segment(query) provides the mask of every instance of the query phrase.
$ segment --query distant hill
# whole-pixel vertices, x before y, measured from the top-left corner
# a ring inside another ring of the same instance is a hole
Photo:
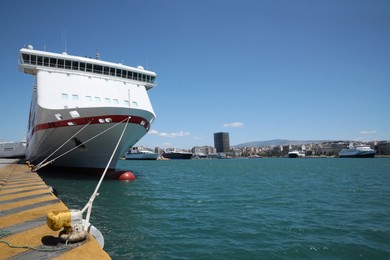
[[[306,144],[319,143],[328,142],[328,140],[295,140],[277,139],[272,139],[274,140],[260,141],[256,141],[245,143],[239,144],[232,147],[238,148],[236,147],[252,147],[271,146],[290,145],[301,145]]]

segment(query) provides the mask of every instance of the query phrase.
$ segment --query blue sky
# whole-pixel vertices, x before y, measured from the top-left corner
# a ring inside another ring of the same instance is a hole
[[[230,145],[278,138],[294,140],[322,139],[333,140],[390,140],[390,0],[328,0],[324,1],[302,0],[256,0],[252,1],[204,0],[192,1],[188,0],[78,1],[5,1],[0,11],[2,100],[0,104],[0,140],[6,141],[19,140],[25,136],[33,79],[30,75],[20,73],[17,68],[18,50],[26,44],[32,44],[36,49],[61,52],[66,48],[69,54],[93,56],[98,48],[102,59],[132,66],[141,65],[158,73],[158,86],[148,91],[157,116],[149,134],[140,141],[138,145],[189,148],[193,146],[213,145],[213,132],[230,132]]]

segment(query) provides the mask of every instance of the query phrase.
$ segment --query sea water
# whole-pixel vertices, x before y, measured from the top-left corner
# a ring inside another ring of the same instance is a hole
[[[92,208],[91,223],[103,233],[105,240],[105,249],[113,259],[278,259],[289,258],[390,259],[390,158],[358,159],[328,158],[263,158],[257,159],[172,160],[158,161],[118,161],[118,168],[134,172],[136,179],[131,182],[104,180]],[[79,177],[70,173],[54,174],[48,172],[43,176],[47,184],[55,187],[61,199],[71,208],[82,209],[97,185],[98,179],[89,177]]]

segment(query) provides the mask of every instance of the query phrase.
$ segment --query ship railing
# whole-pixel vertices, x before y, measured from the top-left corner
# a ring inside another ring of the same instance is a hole
[[[139,72],[128,70],[96,64],[86,62],[69,60],[63,59],[40,56],[21,53],[19,60],[20,66],[29,67],[29,69],[37,69],[37,66],[41,66],[46,67],[63,69],[70,70],[85,72],[97,74],[102,74],[111,76],[115,77],[128,79],[145,83],[148,88],[158,85],[155,81],[156,77],[148,74],[144,74]]]

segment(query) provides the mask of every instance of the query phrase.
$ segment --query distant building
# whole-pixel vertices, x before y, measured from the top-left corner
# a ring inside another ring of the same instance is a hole
[[[390,155],[390,142],[380,142],[375,146],[375,150],[377,151],[377,154],[382,155]]]
[[[198,147],[200,146],[196,146],[192,148],[191,151],[194,154],[203,154],[207,155],[216,153],[216,149],[214,147],[208,146],[204,146]]]
[[[224,132],[220,132],[218,133],[214,133],[214,146],[216,149],[217,153],[225,153],[230,151],[230,144],[229,137],[229,133]]]

